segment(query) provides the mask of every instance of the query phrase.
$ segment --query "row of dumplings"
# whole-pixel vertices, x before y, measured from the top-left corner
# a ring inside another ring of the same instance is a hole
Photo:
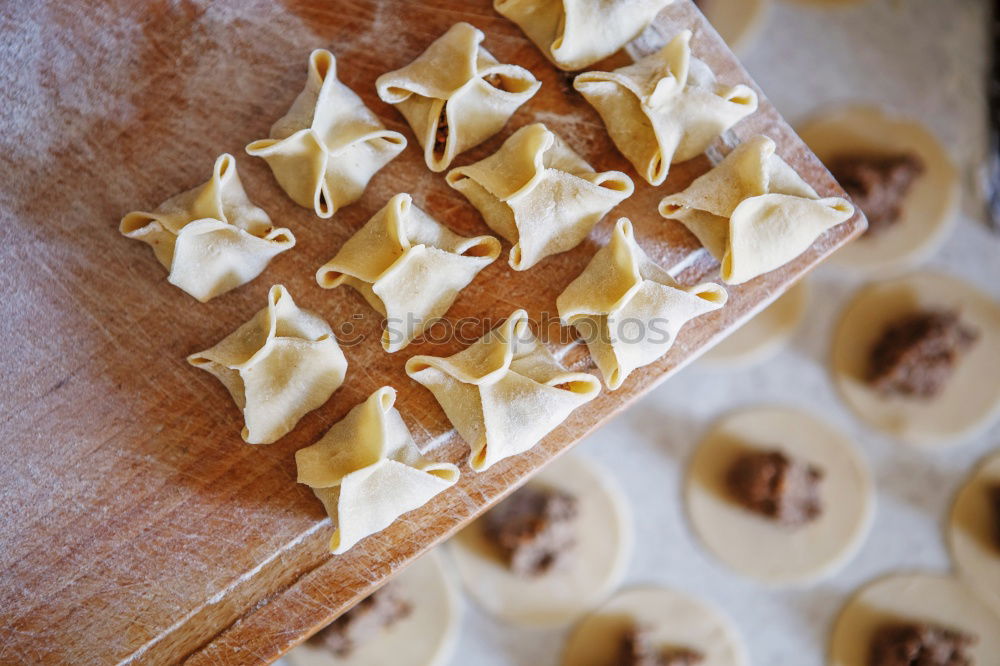
[[[405,364],[408,375],[431,391],[471,450],[469,466],[479,472],[507,457],[527,451],[601,389],[590,374],[568,372],[532,333],[525,310],[519,310],[473,345],[451,357],[415,356]],[[773,140],[757,136],[734,149],[727,158],[683,192],[663,198],[660,214],[683,222],[722,264],[722,280],[735,285],[778,267],[807,249],[820,233],[852,216],[853,208],[843,199],[822,199],[776,154]],[[512,243],[508,264],[525,271],[549,255],[576,247],[607,212],[633,193],[633,182],[623,172],[597,172],[543,124],[531,124],[513,133],[493,156],[447,173],[446,181],[477,206],[489,226]],[[315,275],[322,288],[350,285],[391,322],[381,342],[387,352],[400,351],[446,311],[480,271],[499,257],[501,245],[493,236],[460,237],[415,205],[408,194],[396,194]],[[663,183],[671,162],[691,158],[757,106],[756,95],[744,86],[720,88],[706,65],[691,56],[690,31],[684,31],[656,54],[614,72],[591,72],[578,76],[575,85],[601,113],[616,144],[650,184]],[[557,299],[560,319],[580,332],[609,389],[619,388],[632,371],[663,356],[686,321],[725,305],[727,290],[713,282],[685,288],[646,255],[636,240],[629,219],[620,218],[609,242]],[[457,467],[427,460],[419,452],[394,405],[395,390],[383,386],[317,442],[296,454],[300,481],[313,488],[338,526],[330,548],[341,553],[457,481]],[[245,414],[244,440],[269,444],[290,431],[303,415],[323,404],[344,381],[348,364],[327,321],[298,307],[280,284],[269,291],[267,307],[211,349],[189,356],[189,362],[216,375]],[[264,158],[288,196],[325,218],[359,198],[373,175],[405,148],[406,137],[386,129],[355,93],[337,79],[334,55],[321,49],[311,53],[307,85],[265,140],[248,144],[247,153]],[[122,234],[149,243],[175,284],[203,302],[257,277],[275,255],[295,246],[291,230],[273,227],[268,215],[247,198],[231,155],[221,155],[207,184],[169,199],[153,212],[129,212],[121,222]],[[499,132],[516,109],[541,85],[525,68],[501,64],[481,46],[482,32],[459,22],[408,66],[380,77],[376,88],[409,120],[431,170],[444,171],[456,155]],[[623,335],[626,326],[637,324],[661,335]]]

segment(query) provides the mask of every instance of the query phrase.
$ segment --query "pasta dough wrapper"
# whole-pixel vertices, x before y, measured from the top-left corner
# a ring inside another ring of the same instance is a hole
[[[722,280],[729,284],[740,284],[782,266],[801,254],[825,231],[852,218],[855,208],[845,199],[836,197],[822,198],[775,152],[775,142],[766,136],[755,136],[737,147],[715,168],[698,178],[685,191],[665,197],[658,208],[662,216],[682,222],[720,263]]]
[[[613,141],[621,152],[649,184],[660,185],[666,179],[671,164],[691,159],[704,152],[715,139],[758,108],[757,94],[746,85],[720,86],[708,65],[691,55],[691,30],[685,30],[659,51],[631,65],[610,72],[596,71],[579,74],[573,85],[595,108],[601,116]]]
[[[458,432],[471,447],[469,463],[474,471],[483,471],[502,459],[525,452],[566,419],[573,410],[596,397],[600,390],[600,382],[590,374],[569,372],[559,364],[546,348],[532,333],[525,310],[517,310],[503,323],[466,349],[450,357],[414,356],[406,364],[406,374],[431,391]]]
[[[710,282],[687,288],[678,285],[665,270],[650,260],[635,240],[631,222],[626,218],[619,218],[609,244],[597,252],[587,267],[558,297],[557,306],[562,322],[578,329],[610,390],[618,389],[632,371],[655,361],[669,350],[682,326],[693,318],[718,309],[726,303],[728,295],[724,288]]]
[[[354,407],[342,420],[333,425],[317,443],[296,452],[298,482],[309,485],[324,505],[336,527],[330,542],[330,551],[341,555],[362,539],[386,528],[400,516],[425,504],[437,494],[453,485],[459,477],[459,469],[451,463],[435,463],[421,455],[398,411],[394,407],[397,392],[387,385],[376,391],[363,403]]]
[[[244,415],[243,440],[252,444],[272,443],[292,430],[302,416],[323,404],[343,382],[348,365],[329,324],[315,314],[297,307],[288,291],[282,285],[275,285],[269,290],[267,307],[212,348],[189,356],[188,362],[211,373],[223,383]]]
[[[249,200],[243,187],[232,155],[224,154],[217,158],[209,182],[170,198],[152,212],[133,211],[122,217],[119,230],[124,236],[150,244],[159,262],[169,270],[168,280],[203,303],[254,279],[262,272],[273,257],[295,246],[295,237],[289,229],[274,228],[267,213]]]
[[[663,8],[674,0],[494,0],[495,10],[518,25],[522,30],[555,65],[564,70],[579,70],[616,52],[642,32]]]
[[[456,155],[479,144],[498,133],[517,109],[536,93],[542,84],[527,70],[515,65],[499,63],[481,44],[484,34],[468,23],[459,22],[435,41],[415,60],[404,68],[384,74],[377,79],[376,85],[380,99],[395,106],[409,123],[424,151],[424,159],[430,171],[439,172],[448,167]],[[441,130],[446,136],[443,147],[437,141],[438,129],[443,115],[445,121]],[[493,86],[485,77],[496,78],[501,87]]]
[[[513,244],[509,257],[509,265],[515,270],[526,270],[547,256],[570,250],[584,240],[599,220],[609,211],[632,194],[635,186],[627,175],[617,171],[597,172],[584,160],[543,124],[533,124],[520,129],[509,137],[496,153],[476,163],[451,170],[446,177],[448,184],[464,194],[480,211],[489,227]]]
[[[393,353],[403,348],[423,331],[426,326],[445,314],[460,293],[484,267],[496,260],[501,251],[500,242],[491,236],[465,237],[455,234],[413,204],[410,194],[397,194],[350,239],[346,242],[337,255],[318,270],[316,278],[321,287],[332,288],[346,284],[358,290],[367,301],[388,320],[382,339],[383,349]]]
[[[407,141],[401,133],[387,130],[356,93],[338,80],[336,58],[331,52],[318,48],[310,54],[306,86],[294,101],[287,114],[273,124],[268,139],[254,141],[246,146],[246,152],[267,162],[279,184],[293,201],[304,207],[312,208],[320,218],[329,218],[340,208],[359,199],[372,177],[406,147]]]

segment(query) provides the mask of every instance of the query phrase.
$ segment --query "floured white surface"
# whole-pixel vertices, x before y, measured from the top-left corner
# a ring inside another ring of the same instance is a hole
[[[952,498],[977,460],[1000,443],[999,426],[947,452],[922,452],[897,444],[854,419],[835,391],[826,366],[834,323],[862,279],[826,265],[810,277],[811,294],[804,321],[787,347],[766,364],[722,372],[694,365],[650,394],[582,444],[579,450],[610,469],[631,503],[636,523],[636,549],[624,585],[658,583],[695,594],[728,613],[745,639],[751,663],[823,666],[829,628],[852,592],[874,578],[901,569],[947,569],[949,560],[942,532]],[[823,103],[854,101],[886,103],[921,120],[937,133],[963,171],[966,187],[964,210],[953,234],[927,264],[976,283],[1000,300],[1000,237],[988,233],[980,219],[982,198],[969,187],[984,146],[985,18],[988,2],[927,0],[876,0],[835,10],[775,1],[760,39],[745,52],[744,61],[772,101],[795,124]],[[812,410],[846,432],[867,455],[877,487],[877,510],[869,537],[849,566],[818,586],[791,590],[768,590],[717,565],[699,546],[684,519],[681,491],[682,471],[693,449],[712,421],[726,411],[742,406],[775,402]],[[567,631],[516,629],[497,622],[469,604],[454,664],[474,663],[480,666],[557,663]]]

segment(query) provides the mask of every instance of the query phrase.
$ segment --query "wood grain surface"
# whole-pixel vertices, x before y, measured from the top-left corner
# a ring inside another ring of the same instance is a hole
[[[474,207],[425,167],[411,129],[374,92],[376,76],[406,64],[454,22],[467,20],[486,32],[485,46],[502,61],[524,65],[544,82],[540,93],[516,114],[503,133],[455,160],[464,165],[492,153],[515,128],[544,121],[599,170],[622,169],[636,180],[636,194],[605,218],[587,242],[524,273],[510,272],[504,257],[479,275],[448,314],[452,321],[469,318],[473,338],[520,306],[545,325],[553,347],[573,369],[592,369],[588,355],[555,325],[555,298],[607,239],[616,217],[630,216],[642,247],[666,266],[685,262],[684,283],[715,277],[718,267],[679,224],[660,219],[655,204],[711,167],[707,156],[676,166],[664,187],[650,188],[614,149],[596,113],[571,89],[571,77],[554,69],[516,27],[492,11],[489,0],[265,0],[14,2],[0,4],[0,168],[0,283],[4,296],[0,358],[0,663],[251,663],[272,661],[464,524],[779,294],[865,225],[860,215],[822,236],[812,249],[782,269],[730,290],[729,305],[686,326],[670,354],[579,410],[533,450],[476,475],[464,464],[469,449],[456,437],[430,393],[404,376],[403,364],[414,353],[450,354],[464,346],[460,341],[423,342],[391,356],[379,348],[380,319],[352,289],[324,291],[314,282],[314,271],[394,193],[411,192],[417,205],[462,234],[489,233]],[[295,484],[294,454],[384,383],[400,390],[397,404],[420,446],[463,467],[459,484],[339,558],[326,552],[332,526],[308,488]],[[219,382],[185,363],[185,355],[211,345],[263,307],[269,286],[285,284],[299,304],[325,315],[341,338],[364,337],[345,349],[350,365],[345,386],[283,439],[268,447],[240,441],[241,415]],[[411,140],[405,152],[376,176],[362,199],[325,221],[292,203],[277,186],[265,164],[244,154],[244,144],[264,136],[303,86],[308,53],[319,46],[337,54],[340,76],[385,122]],[[118,219],[129,210],[146,209],[207,179],[217,154],[232,152],[250,197],[299,240],[254,282],[203,305],[173,286],[147,247],[118,235]],[[633,55],[650,52],[683,27],[695,28],[694,49],[728,84],[751,80],[688,0],[677,0],[630,49]],[[779,151],[823,196],[843,193],[763,97],[760,110],[709,152],[719,156],[741,138],[763,131],[777,141]],[[621,53],[594,68],[618,66],[629,59]]]

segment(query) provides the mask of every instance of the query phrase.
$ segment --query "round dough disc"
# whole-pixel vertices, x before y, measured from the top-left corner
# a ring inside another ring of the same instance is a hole
[[[370,641],[361,645],[346,658],[340,658],[324,648],[307,642],[290,651],[283,659],[291,666],[383,666],[390,663],[396,666],[441,666],[449,662],[456,647],[461,609],[461,602],[457,584],[445,569],[441,554],[432,550],[415,561],[393,579],[401,594],[411,605],[411,612]]]
[[[956,496],[947,528],[947,538],[952,555],[960,576],[969,582],[971,587],[1000,615],[1000,540],[998,536],[998,518],[990,498],[991,489],[1000,485],[1000,453],[995,453],[977,467],[970,478]]]
[[[638,624],[650,628],[654,642],[663,646],[694,649],[704,654],[705,658],[698,666],[744,666],[747,662],[745,649],[738,633],[728,618],[706,603],[680,592],[661,587],[644,587],[626,590],[586,617],[572,630],[564,649],[562,666],[605,666],[613,663],[622,632],[633,625]]]
[[[745,51],[760,32],[766,12],[769,8],[771,0],[699,0],[699,6],[706,17],[730,48],[735,52]]]
[[[482,607],[500,619],[516,623],[538,626],[552,626],[567,623],[605,599],[620,582],[630,556],[633,537],[632,524],[625,500],[606,472],[581,456],[567,455],[543,469],[531,482],[548,486],[574,495],[578,499],[577,536],[575,552],[561,569],[530,578],[517,576],[509,571],[482,536],[482,522],[477,521],[456,535],[450,543],[456,569],[467,593]]]
[[[996,414],[1000,401],[1000,321],[1000,306],[984,293],[959,279],[940,273],[920,272],[863,288],[845,311],[835,333],[831,361],[835,381],[846,402],[860,418],[874,427],[912,444],[924,446],[955,442],[984,428]],[[864,382],[871,349],[888,324],[901,316],[919,309],[953,309],[959,312],[963,321],[976,329],[981,337],[959,362],[947,384],[939,395],[930,400],[879,395]]]
[[[800,281],[774,302],[706,353],[703,359],[712,365],[724,365],[729,366],[759,362],[775,354],[791,338],[803,317],[808,299],[808,289],[805,281]]]
[[[831,636],[829,666],[863,666],[869,663],[870,643],[874,633],[883,623],[890,622],[923,620],[978,636],[978,642],[971,650],[974,664],[994,664],[1000,651],[1000,620],[958,579],[947,574],[893,574],[872,582],[855,593],[840,612]]]
[[[954,226],[960,198],[959,172],[938,139],[920,123],[891,115],[876,107],[854,105],[833,110],[808,121],[797,132],[823,163],[829,163],[838,156],[848,154],[891,155],[907,152],[918,154],[924,165],[924,171],[913,183],[905,198],[900,218],[896,224],[875,235],[861,237],[834,253],[830,261],[842,266],[871,275],[886,275],[920,263],[935,251]]]
[[[875,504],[874,489],[867,466],[856,447],[845,435],[807,413],[780,407],[766,407],[738,411],[724,417],[714,424],[695,452],[687,473],[685,493],[688,512],[694,531],[709,550],[738,573],[772,584],[806,583],[831,574],[854,555],[868,532]],[[725,479],[729,467],[739,454],[749,448],[781,450],[790,456],[818,466],[825,473],[820,488],[823,511],[816,520],[795,528],[784,526],[743,507],[730,498]]]

